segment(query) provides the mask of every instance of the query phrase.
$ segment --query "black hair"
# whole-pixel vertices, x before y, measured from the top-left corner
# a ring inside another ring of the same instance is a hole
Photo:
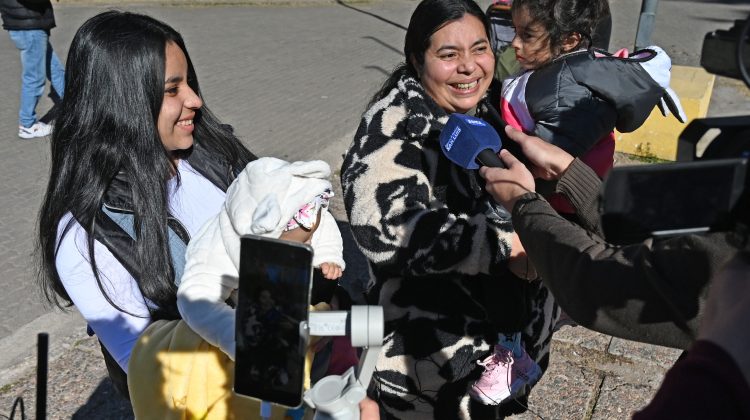
[[[122,171],[128,176],[134,218],[135,246],[132,252],[137,267],[148,268],[148,274],[135,279],[145,300],[154,304],[149,306],[152,317],[177,318],[176,289],[167,231],[168,212],[167,183],[177,171],[158,134],[157,123],[164,95],[165,53],[167,44],[173,43],[183,51],[187,60],[187,83],[200,97],[200,91],[194,68],[180,34],[164,23],[145,15],[119,11],[106,11],[89,19],[78,29],[71,43],[66,64],[66,89],[52,135],[50,177],[39,217],[37,256],[39,260],[39,282],[48,301],[60,307],[73,304],[61,282],[55,263],[58,246],[58,228],[64,236],[72,226],[73,219],[65,226],[58,226],[69,211],[88,233],[88,257],[98,285],[107,300],[119,309],[103,287],[94,256],[94,221],[103,204],[103,198],[114,177]],[[253,156],[232,133],[230,128],[221,124],[205,105],[195,113],[193,141],[213,159],[241,169]]]
[[[575,33],[581,35],[581,43],[579,47],[590,48],[597,26],[605,18],[609,15],[609,6],[607,0],[514,0],[510,10],[514,14],[522,8],[526,9],[532,22],[539,23],[547,32],[549,39],[549,45],[554,57],[559,55],[564,38]]]
[[[490,25],[488,18],[478,5],[472,0],[422,0],[413,12],[405,35],[404,52],[405,61],[397,66],[369,102],[368,107],[384,97],[393,88],[404,73],[416,78],[419,78],[419,70],[414,63],[421,67],[424,63],[425,53],[430,46],[431,36],[448,23],[460,19],[467,14],[477,17],[483,24],[489,41]]]

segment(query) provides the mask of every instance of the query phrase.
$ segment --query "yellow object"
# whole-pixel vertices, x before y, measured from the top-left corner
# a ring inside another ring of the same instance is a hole
[[[158,419],[171,420],[257,418],[260,413],[260,405],[257,401],[235,395],[232,389],[234,378],[234,364],[221,350],[207,343],[181,320],[154,322],[142,333],[131,355],[129,363],[128,385],[135,419]],[[285,409],[273,406],[271,419],[280,420],[284,418]]]
[[[706,116],[713,88],[715,76],[698,67],[672,66],[670,85],[679,97],[687,118],[686,124],[680,123],[673,115],[663,116],[658,108],[654,108],[646,122],[638,129],[631,133],[620,133],[615,130],[616,150],[621,152],[644,157],[672,160],[676,159],[678,137],[689,122],[696,118],[702,118]]]
[[[259,418],[260,406],[256,400],[236,395],[232,390],[234,381],[234,362],[219,349],[206,342],[182,320],[154,322],[142,333],[131,354],[128,371],[128,385],[135,419],[154,419],[165,420]],[[305,390],[310,386],[309,378],[312,358],[311,351],[307,353],[305,368]],[[285,418],[286,408],[272,406],[271,420],[281,420]],[[311,310],[328,310],[327,304],[319,304]]]

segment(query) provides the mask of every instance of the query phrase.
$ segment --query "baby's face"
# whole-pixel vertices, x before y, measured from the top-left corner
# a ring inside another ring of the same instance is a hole
[[[315,224],[309,230],[301,226],[295,229],[290,230],[282,232],[280,239],[290,241],[304,243],[310,243],[313,235],[319,224],[321,215],[321,211],[318,211],[317,218]]]
[[[292,230],[283,232],[280,237],[280,239],[290,241],[296,242],[307,243],[311,240],[313,232],[315,228],[308,230],[302,227],[299,227]]]

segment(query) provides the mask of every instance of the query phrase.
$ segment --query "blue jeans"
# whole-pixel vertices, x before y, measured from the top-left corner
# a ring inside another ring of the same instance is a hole
[[[48,32],[44,30],[8,30],[10,37],[21,53],[22,79],[19,118],[19,124],[25,127],[29,127],[37,121],[37,117],[35,109],[39,99],[44,92],[45,80],[49,79],[55,92],[62,99],[64,92],[65,75],[64,69],[48,40]]]

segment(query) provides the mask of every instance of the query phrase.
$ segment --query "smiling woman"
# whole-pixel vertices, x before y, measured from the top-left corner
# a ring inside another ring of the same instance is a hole
[[[87,20],[78,30],[72,42],[67,60],[67,87],[51,142],[51,174],[40,216],[39,232],[40,280],[47,298],[60,307],[74,305],[100,340],[110,375],[119,391],[128,396],[126,379],[132,350],[140,334],[155,320],[178,319],[175,280],[183,270],[185,245],[207,219],[218,212],[231,180],[254,157],[236,138],[229,127],[222,125],[203,103],[195,72],[181,36],[170,26],[147,16],[127,12],[107,11]]]
[[[539,281],[527,282],[525,254],[506,215],[484,191],[475,171],[467,171],[450,162],[441,152],[438,138],[450,113],[457,112],[483,117],[494,111],[491,104],[499,104],[499,98],[490,98],[493,85],[494,59],[488,36],[488,23],[481,9],[471,0],[423,0],[414,11],[406,34],[404,50],[406,61],[393,72],[372,99],[342,164],[341,179],[347,213],[356,241],[368,260],[374,277],[369,296],[385,308],[386,337],[373,379],[372,396],[392,418],[495,418],[523,409],[524,391],[534,383],[547,363],[552,326],[560,312],[546,289]],[[525,269],[512,272],[516,265]]]

